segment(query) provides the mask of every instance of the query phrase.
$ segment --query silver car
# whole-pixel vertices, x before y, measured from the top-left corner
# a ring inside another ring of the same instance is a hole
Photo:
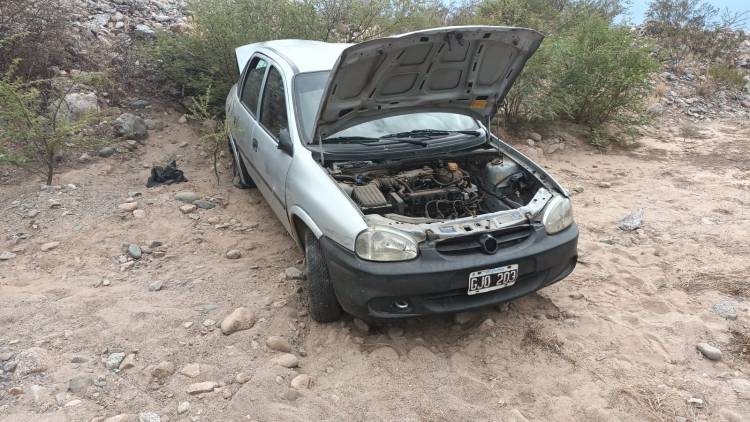
[[[235,50],[241,76],[225,101],[231,151],[234,157],[236,185],[257,188],[304,253],[307,267],[304,288],[311,318],[321,322],[337,320],[344,311],[361,318],[393,318],[460,311],[515,299],[565,278],[576,266],[578,231],[567,192],[544,170],[487,130],[497,109],[526,62],[542,42],[543,36],[534,30],[508,27],[467,26],[432,29],[355,44],[337,44],[298,40],[279,40],[246,45]]]

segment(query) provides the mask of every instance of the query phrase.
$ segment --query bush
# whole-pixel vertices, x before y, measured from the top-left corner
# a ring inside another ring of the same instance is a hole
[[[742,90],[745,84],[743,73],[732,65],[718,63],[710,66],[708,73],[711,80],[731,89]]]

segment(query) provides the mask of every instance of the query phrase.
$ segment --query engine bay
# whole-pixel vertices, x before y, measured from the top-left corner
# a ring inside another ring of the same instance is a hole
[[[328,169],[329,173],[365,214],[377,214],[398,221],[412,223],[427,223],[450,220],[518,208],[528,203],[542,185],[537,179],[508,157],[491,148],[482,148],[454,156],[449,159],[333,162]]]

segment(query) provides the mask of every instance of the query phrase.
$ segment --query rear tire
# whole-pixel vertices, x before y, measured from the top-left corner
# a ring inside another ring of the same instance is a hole
[[[228,146],[229,152],[232,157],[232,163],[233,177],[232,182],[235,187],[239,189],[248,189],[256,186],[254,182],[248,173],[240,153],[233,148],[232,141],[228,139]]]
[[[307,271],[304,284],[307,296],[308,306],[308,311],[312,319],[319,322],[332,322],[340,319],[342,312],[340,305],[337,299],[331,282],[327,264],[319,240],[308,228],[305,232],[305,252]]]

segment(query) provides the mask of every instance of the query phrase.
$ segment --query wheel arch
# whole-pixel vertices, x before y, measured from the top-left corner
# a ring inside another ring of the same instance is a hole
[[[308,229],[318,238],[322,237],[322,231],[310,216],[301,207],[294,205],[289,208],[290,221],[293,229],[293,234],[295,238],[295,242],[300,249],[300,250],[304,251],[304,234],[306,229]]]

